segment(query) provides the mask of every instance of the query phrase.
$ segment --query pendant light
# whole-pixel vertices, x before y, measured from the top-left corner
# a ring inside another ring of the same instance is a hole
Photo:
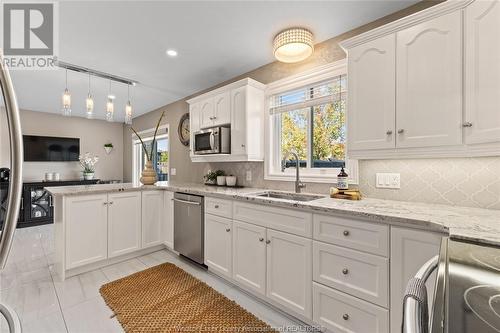
[[[111,95],[111,80],[109,80],[109,89],[108,100],[106,104],[106,119],[108,122],[112,122],[113,121],[114,111],[114,104],[113,100],[114,96]]]
[[[65,89],[62,98],[62,114],[65,116],[71,116],[71,95],[69,92],[67,82],[67,75],[68,71],[66,68],[65,79]]]
[[[86,116],[88,119],[92,119],[93,118],[94,102],[92,96],[90,92],[90,83],[91,77],[90,79],[90,74],[89,72],[88,79],[88,94],[86,100]]]
[[[309,57],[314,52],[313,35],[309,30],[302,28],[290,28],[279,33],[274,37],[273,48],[275,58],[279,61],[287,63],[292,63],[301,61]]]
[[[131,125],[132,123],[132,108],[130,98],[130,84],[128,84],[127,87],[128,100],[125,107],[125,124]]]

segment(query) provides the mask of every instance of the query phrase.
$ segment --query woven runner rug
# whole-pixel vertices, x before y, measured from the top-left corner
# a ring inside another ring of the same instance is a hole
[[[100,292],[106,303],[112,310],[125,331],[129,333],[142,332],[277,332],[268,325],[247,311],[212,288],[173,264],[166,263],[145,270],[106,284],[100,288]]]

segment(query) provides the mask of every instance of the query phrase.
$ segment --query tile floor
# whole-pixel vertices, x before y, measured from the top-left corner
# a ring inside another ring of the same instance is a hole
[[[14,308],[20,317],[24,333],[35,332],[40,333],[51,332],[84,332],[89,333],[112,332],[123,332],[122,328],[115,318],[110,318],[112,312],[105,304],[99,293],[100,286],[106,283],[144,269],[166,262],[171,262],[203,281],[239,304],[272,326],[284,331],[298,331],[300,324],[213,275],[166,250],[156,252],[76,276],[70,278],[63,282],[58,281],[51,269],[51,259],[54,250],[53,225],[45,226],[17,229],[13,245],[6,268],[0,272],[0,300]],[[7,324],[4,320],[0,325],[0,331],[8,332]]]

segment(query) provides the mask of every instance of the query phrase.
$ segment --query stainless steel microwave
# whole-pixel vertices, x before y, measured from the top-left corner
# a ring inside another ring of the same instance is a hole
[[[195,155],[218,154],[230,154],[230,127],[214,127],[212,128],[205,129],[194,133],[194,144],[193,146]]]

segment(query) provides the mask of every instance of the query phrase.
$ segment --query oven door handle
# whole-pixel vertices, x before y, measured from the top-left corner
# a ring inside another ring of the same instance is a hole
[[[22,188],[23,143],[20,118],[18,105],[11,78],[8,69],[4,63],[3,53],[0,49],[0,86],[4,101],[6,112],[10,143],[10,162],[11,166],[10,181],[10,185],[8,191],[8,200],[4,223],[0,238],[0,269],[4,268],[8,258],[15,232],[19,215],[19,209],[21,204]]]
[[[403,316],[402,333],[429,333],[429,323],[428,306],[422,306],[422,303],[427,304],[425,300],[417,300],[423,297],[427,297],[427,291],[425,285],[430,276],[437,267],[439,260],[439,256],[435,256],[427,261],[418,271],[413,278],[409,281],[403,303]]]

